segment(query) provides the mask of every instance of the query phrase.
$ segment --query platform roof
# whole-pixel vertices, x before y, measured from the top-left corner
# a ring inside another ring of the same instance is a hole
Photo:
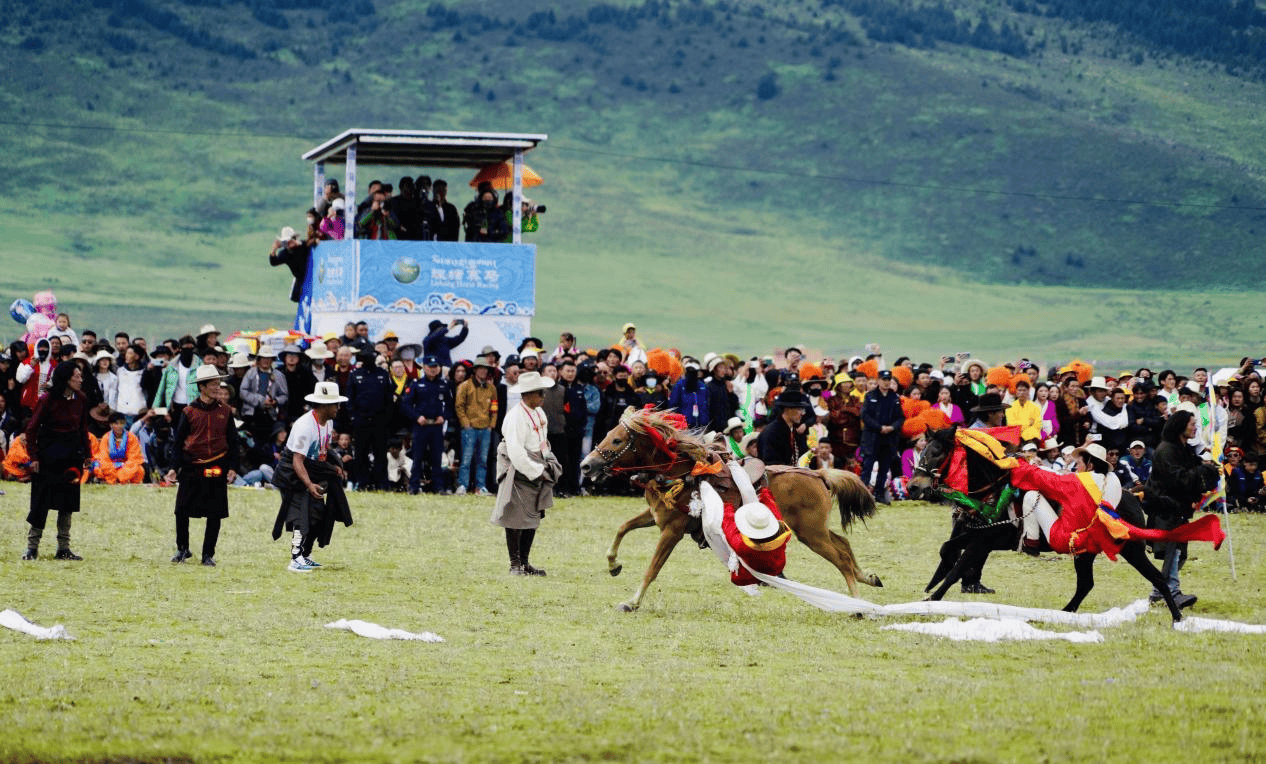
[[[513,159],[516,151],[529,151],[547,138],[545,134],[426,131],[353,128],[348,130],[303,154],[303,160],[321,163],[346,164],[348,147],[356,146],[355,163],[362,165],[477,168]]]

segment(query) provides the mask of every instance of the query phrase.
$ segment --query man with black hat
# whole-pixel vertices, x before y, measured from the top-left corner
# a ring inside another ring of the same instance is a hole
[[[386,462],[388,441],[394,402],[394,385],[389,372],[376,364],[374,351],[370,348],[358,354],[359,366],[350,373],[347,389],[355,458],[353,470],[357,490],[387,490]],[[372,467],[369,461],[372,454]]]
[[[878,372],[878,383],[875,389],[868,392],[863,399],[861,414],[863,429],[860,445],[863,457],[861,477],[870,487],[877,502],[888,504],[887,485],[890,474],[894,474],[899,464],[896,458],[901,429],[905,419],[891,371],[885,369]],[[871,484],[871,469],[877,465],[878,471]]]
[[[758,439],[758,451],[761,460],[767,464],[795,466],[801,453],[796,431],[805,413],[811,407],[808,398],[799,389],[784,389],[775,399],[770,421],[761,432]]]
[[[467,339],[469,332],[469,327],[464,319],[454,319],[446,325],[439,318],[430,322],[428,326],[428,333],[422,343],[423,355],[432,356],[438,359],[442,367],[452,367],[451,351]],[[460,331],[454,336],[448,336],[448,332],[459,327]]]
[[[1008,407],[1003,401],[1001,395],[997,393],[986,393],[980,397],[977,405],[968,412],[976,419],[967,429],[987,429],[1004,426],[1005,422],[1005,413]]]
[[[282,364],[281,373],[286,379],[288,398],[285,407],[285,419],[288,424],[294,422],[306,409],[305,397],[315,389],[317,380],[305,358],[303,351],[297,345],[289,344],[283,349],[280,355]],[[240,382],[237,389],[240,395]]]
[[[227,487],[236,477],[239,461],[238,435],[229,408],[221,402],[218,389],[225,378],[213,365],[199,366],[195,373],[198,396],[181,413],[173,438],[174,465],[165,477],[170,483],[179,480],[175,511],[177,553],[172,559],[172,563],[181,563],[192,557],[189,539],[189,518],[205,516],[207,523],[203,541],[201,563],[206,566],[215,566],[214,556],[222,519],[228,517]]]
[[[409,494],[417,494],[420,490],[424,473],[429,468],[431,476],[431,490],[439,495],[448,493],[447,481],[442,464],[444,449],[444,423],[453,419],[453,403],[451,391],[446,381],[440,374],[441,369],[437,357],[427,356],[422,360],[423,376],[409,383],[399,402],[400,407],[412,424],[412,438],[411,457],[413,464],[409,482]]]

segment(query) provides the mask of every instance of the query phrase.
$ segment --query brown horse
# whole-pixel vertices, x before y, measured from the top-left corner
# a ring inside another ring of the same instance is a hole
[[[693,518],[689,512],[690,499],[699,480],[708,480],[726,502],[737,506],[741,499],[726,470],[716,468],[730,457],[724,450],[711,448],[693,433],[678,428],[667,412],[630,410],[581,464],[581,474],[597,479],[612,473],[651,475],[644,491],[649,509],[621,526],[607,555],[611,575],[616,575],[623,569],[617,558],[619,543],[627,531],[656,524],[661,530],[660,539],[641,583],[632,598],[618,606],[625,612],[635,611],[677,543],[683,538]],[[838,495],[843,529],[847,530],[854,520],[874,515],[875,502],[857,475],[837,469],[811,470],[786,467],[768,467],[765,475],[783,518],[798,540],[834,565],[844,577],[851,594],[857,595],[856,581],[882,587],[879,577],[861,571],[846,538],[828,529],[832,498]]]

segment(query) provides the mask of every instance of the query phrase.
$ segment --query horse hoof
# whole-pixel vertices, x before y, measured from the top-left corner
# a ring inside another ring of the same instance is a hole
[[[883,588],[884,584],[878,575],[870,574],[868,583],[872,586],[878,588]]]
[[[613,577],[618,576],[622,571],[622,564],[616,566],[609,569],[609,574]]]
[[[617,607],[617,611],[628,613],[634,612],[636,610],[636,606],[626,602],[620,603]]]

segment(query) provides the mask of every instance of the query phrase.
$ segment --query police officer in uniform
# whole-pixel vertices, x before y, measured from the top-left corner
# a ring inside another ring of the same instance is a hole
[[[440,374],[441,369],[439,359],[433,355],[427,355],[422,362],[424,375],[408,385],[398,403],[412,422],[412,440],[411,457],[413,465],[409,483],[409,494],[417,494],[420,490],[424,471],[429,468],[432,478],[432,490],[436,493],[446,494],[450,492],[442,464],[444,449],[444,424],[454,418],[454,403],[452,394],[446,380]]]
[[[387,486],[386,464],[388,439],[392,416],[394,385],[389,372],[376,365],[373,349],[359,353],[360,365],[350,373],[347,389],[355,457],[353,465],[354,479],[359,490],[385,490]],[[372,468],[369,460],[372,454]]]

